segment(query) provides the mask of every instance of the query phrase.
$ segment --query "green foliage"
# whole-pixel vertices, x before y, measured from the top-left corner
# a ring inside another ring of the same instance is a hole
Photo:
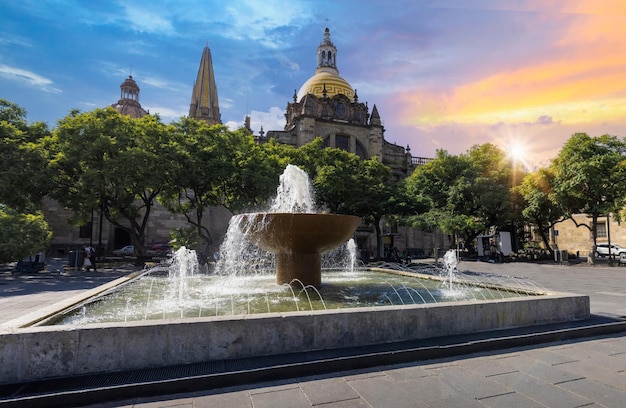
[[[196,248],[200,240],[197,229],[195,228],[187,229],[181,228],[177,228],[170,231],[170,235],[171,241],[169,242],[173,249],[177,250],[184,246],[189,249]]]
[[[566,217],[572,218],[574,214],[580,213],[587,214],[592,221],[588,224],[580,224],[590,230],[592,243],[590,253],[593,255],[597,237],[597,221],[600,216],[612,213],[619,216],[626,205],[626,139],[620,139],[614,136],[606,135],[595,137],[591,137],[585,133],[575,133],[565,144],[550,166],[550,171],[553,175],[551,201],[560,207]],[[589,262],[593,262],[592,256]]]
[[[144,248],[145,230],[154,201],[169,175],[170,152],[167,132],[157,116],[148,115],[140,119],[133,119],[121,115],[110,107],[85,113],[75,111],[60,121],[57,129],[44,145],[49,152],[48,165],[52,173],[52,197],[74,213],[72,222],[79,225],[87,222],[93,209],[101,209],[105,217],[116,226],[127,231],[138,255],[143,255]]]
[[[568,140],[552,163],[550,169],[554,175],[552,200],[560,205],[567,216],[576,213],[584,213],[590,216],[620,211],[626,204],[626,141],[610,135],[591,137],[584,133],[576,133]]]
[[[160,202],[172,212],[184,215],[194,227],[197,233],[206,243],[211,244],[213,240],[204,220],[206,209],[211,206],[224,206],[234,212],[256,207],[266,202],[277,184],[281,160],[280,149],[273,143],[262,146],[257,145],[252,137],[243,130],[230,131],[223,125],[211,126],[193,119],[182,118],[168,127],[170,142],[168,177],[163,185],[159,195]]]
[[[525,219],[535,225],[537,231],[541,238],[545,248],[552,252],[549,240],[549,231],[554,225],[562,220],[563,214],[562,209],[553,201],[550,198],[552,194],[553,175],[549,169],[540,169],[525,176],[521,184],[516,187],[516,192],[520,194],[524,201],[522,213]]]
[[[47,190],[49,175],[46,168],[44,156],[45,151],[36,144],[49,133],[46,125],[42,123],[27,124],[25,116],[25,112],[22,108],[3,99],[0,99],[0,186],[0,202],[18,210],[27,212],[39,210],[41,200],[45,195]]]
[[[413,226],[423,228],[438,228],[448,234],[460,235],[465,242],[469,245],[477,235],[491,227],[506,227],[514,223],[517,217],[514,196],[511,191],[514,181],[513,175],[521,173],[499,148],[490,143],[472,147],[466,154],[454,156],[442,150],[438,151],[436,157],[428,163],[418,167],[406,181],[406,192],[414,202],[420,204],[407,219]]]
[[[18,212],[4,205],[0,205],[0,263],[12,262],[34,254],[45,249],[49,243],[51,238],[51,234],[41,212],[26,214]]]

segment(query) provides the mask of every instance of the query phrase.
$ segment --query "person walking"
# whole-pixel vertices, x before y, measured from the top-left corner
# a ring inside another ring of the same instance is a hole
[[[95,271],[93,272],[97,272],[96,265],[96,252],[94,248],[89,245],[87,245],[84,250],[85,254],[85,259],[84,264],[86,271],[89,271],[91,267]]]

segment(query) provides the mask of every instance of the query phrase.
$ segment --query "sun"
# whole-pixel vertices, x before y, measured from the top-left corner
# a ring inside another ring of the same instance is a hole
[[[527,149],[525,145],[519,142],[512,142],[510,146],[509,147],[509,155],[511,159],[517,162],[524,162],[527,156]]]

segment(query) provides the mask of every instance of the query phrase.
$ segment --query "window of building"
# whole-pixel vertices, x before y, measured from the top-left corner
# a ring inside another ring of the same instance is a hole
[[[90,222],[83,226],[80,226],[79,231],[79,237],[82,238],[91,238],[92,236],[92,222]]]
[[[597,225],[597,238],[606,238],[608,237],[607,230],[606,222],[598,222]]]
[[[335,147],[349,152],[350,150],[350,137],[348,136],[340,135],[336,135],[335,138]]]
[[[323,142],[323,148],[333,147],[338,148],[354,153],[362,159],[367,159],[366,149],[364,147],[357,139],[356,142],[356,151],[352,152],[350,149],[350,143],[351,137],[343,135],[335,135],[335,145],[331,147],[330,137],[326,137]]]

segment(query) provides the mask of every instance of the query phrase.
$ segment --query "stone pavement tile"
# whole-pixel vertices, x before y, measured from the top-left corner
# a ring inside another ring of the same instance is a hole
[[[579,375],[597,382],[602,383],[621,390],[626,390],[626,376],[623,371],[611,370],[592,364],[588,362],[576,361],[560,365],[559,368]]]
[[[300,387],[313,406],[338,402],[340,401],[355,400],[360,399],[360,395],[346,382],[344,378],[327,378],[329,379],[312,380],[303,382],[302,380],[300,383]]]
[[[462,395],[476,400],[480,400],[491,396],[504,394],[511,391],[511,389],[495,381],[488,376],[460,367],[450,368],[438,370],[438,377],[443,381],[454,389],[457,395]]]
[[[203,394],[197,394],[194,399],[194,408],[212,408],[217,407],[240,408],[253,408],[251,397],[247,389],[240,391],[235,391],[219,393]]]
[[[589,347],[593,347],[596,351],[601,352],[609,356],[626,354],[626,335],[621,335],[623,336],[610,338],[605,338],[594,340],[589,341]],[[583,346],[587,346],[587,343],[583,343]]]
[[[253,393],[251,389],[250,395],[252,402],[252,407],[257,408],[309,408],[312,406],[310,402],[297,384],[290,387],[275,387],[265,388]]]
[[[571,351],[567,352],[559,352],[565,349],[561,347],[551,347],[539,348],[531,350],[524,352],[525,357],[526,356],[553,366],[577,361],[576,357],[571,355],[573,348],[569,346],[566,348]]]
[[[582,397],[559,387],[533,377],[523,372],[516,373],[504,374],[491,377],[494,381],[502,384],[519,393],[551,408],[569,408],[585,406],[594,403],[590,399]]]
[[[572,350],[567,350],[578,360],[600,366],[607,369],[617,371],[626,369],[626,353],[615,353],[609,354],[604,350],[595,348],[593,344],[583,345],[578,346]]]
[[[374,376],[372,377],[363,377],[358,379],[348,378],[348,383],[370,404],[372,408],[386,408],[390,407],[399,408],[413,408],[428,407],[427,403],[423,400],[423,395],[426,389],[419,385],[419,382],[412,383],[410,387],[404,382],[397,382],[387,376]]]
[[[384,371],[386,375],[395,380],[399,381],[417,379],[424,377],[434,375],[425,369],[428,365],[424,366],[418,365],[420,363],[416,363],[410,366],[406,365],[401,367],[397,366],[385,367],[381,368],[381,371]]]
[[[607,407],[614,408],[622,408],[626,403],[626,392],[608,386],[588,379],[580,379],[582,380],[570,381],[558,385],[574,393],[581,395]]]
[[[456,396],[434,401],[427,401],[428,407],[431,408],[450,408],[454,407],[471,408],[485,408],[484,404],[468,396],[464,396],[456,395]]]
[[[512,392],[500,395],[496,395],[479,400],[482,403],[488,407],[493,408],[546,408],[546,406],[515,392]]]
[[[522,355],[515,355],[503,360],[496,360],[500,363],[505,363],[511,371],[520,371],[552,384],[584,378],[584,376],[561,369],[558,365],[556,366],[546,363],[537,359]]]
[[[489,356],[477,358],[471,358],[460,360],[458,364],[462,368],[478,373],[485,377],[512,372],[519,371],[516,367],[512,366],[510,358],[517,358],[520,354],[513,354],[504,358],[497,356]]]

